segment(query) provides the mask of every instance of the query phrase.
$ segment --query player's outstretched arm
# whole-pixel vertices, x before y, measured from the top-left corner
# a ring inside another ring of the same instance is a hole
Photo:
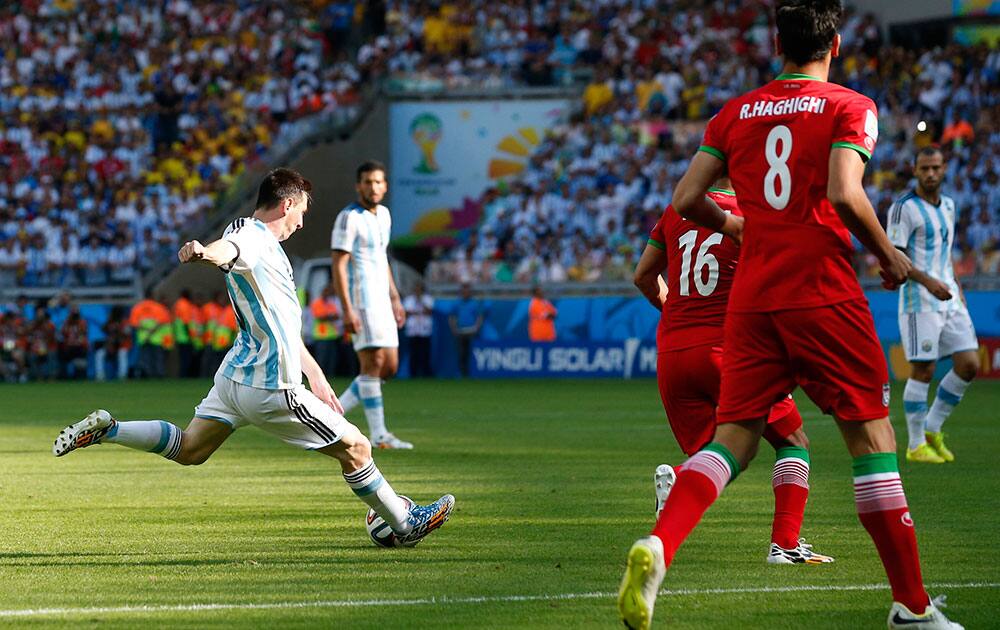
[[[181,263],[200,262],[217,266],[229,264],[239,256],[239,251],[234,243],[225,239],[220,239],[206,246],[196,240],[186,242],[178,252],[178,257]]]
[[[739,243],[742,238],[743,218],[725,212],[712,200],[706,196],[707,191],[718,179],[726,175],[726,163],[715,156],[700,150],[694,157],[685,174],[676,187],[671,204],[681,217],[731,237]]]
[[[330,385],[322,369],[312,356],[300,337],[300,361],[302,372],[306,376],[309,387],[313,394],[339,414],[345,413],[343,407]]]
[[[909,258],[892,244],[881,226],[863,187],[863,179],[865,164],[859,153],[852,149],[838,147],[831,150],[829,161],[829,175],[827,197],[843,223],[859,240],[862,244],[879,259],[884,288],[897,289],[907,278],[912,268]]]
[[[646,245],[634,274],[634,284],[657,311],[661,311],[667,295],[667,287],[661,275],[667,266],[667,257],[664,251],[652,245]]]

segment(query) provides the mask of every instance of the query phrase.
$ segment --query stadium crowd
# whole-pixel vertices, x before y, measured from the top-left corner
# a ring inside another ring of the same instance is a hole
[[[303,117],[356,104],[360,75],[344,50],[344,8],[351,26],[354,3],[251,3],[241,2],[37,0],[0,4],[0,34],[6,54],[0,60],[0,286],[82,286],[126,283],[176,247],[178,229],[195,227],[235,178]]]
[[[760,3],[735,1],[726,13],[704,8],[662,15],[627,3],[616,9],[608,4],[591,19],[581,15],[573,33],[596,33],[602,48],[586,58],[594,74],[584,91],[579,113],[568,124],[554,128],[532,157],[520,179],[485,191],[480,201],[483,221],[448,252],[440,251],[430,269],[432,281],[542,282],[616,280],[629,278],[651,228],[670,199],[672,188],[699,144],[703,124],[728,98],[757,86],[780,70],[766,61],[771,54],[761,38],[768,26],[754,20],[768,12],[748,10]],[[954,196],[959,213],[954,246],[959,274],[997,273],[1000,266],[1000,90],[1000,51],[983,46],[911,50],[883,45],[881,29],[872,16],[848,11],[843,29],[842,59],[834,66],[833,80],[873,97],[880,109],[880,140],[867,171],[867,190],[883,222],[895,198],[912,185],[911,166],[916,150],[934,142],[943,148],[947,163],[946,193]],[[857,244],[857,270],[864,276],[877,276],[877,262]],[[553,62],[559,39],[553,39],[549,60]],[[529,19],[515,10],[513,24]],[[481,11],[504,14],[504,5]]]

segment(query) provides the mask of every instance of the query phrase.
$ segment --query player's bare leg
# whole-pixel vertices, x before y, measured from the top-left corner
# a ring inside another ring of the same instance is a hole
[[[449,494],[428,505],[415,505],[410,509],[384,478],[373,460],[371,442],[352,425],[351,430],[334,443],[317,451],[337,459],[341,466],[345,480],[358,497],[388,523],[404,546],[412,546],[446,522],[454,506],[454,497]]]
[[[744,422],[720,424],[717,428],[713,442],[687,460],[679,469],[675,482],[660,513],[651,536],[639,539],[629,551],[627,568],[620,586],[618,604],[620,617],[628,628],[650,628],[656,597],[664,576],[679,546],[700,520],[705,511],[717,499],[725,485],[745,469],[756,453],[759,441],[766,424],[766,418]]]

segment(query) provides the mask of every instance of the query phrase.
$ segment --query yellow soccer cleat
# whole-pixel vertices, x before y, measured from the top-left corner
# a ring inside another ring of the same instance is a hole
[[[916,448],[907,450],[906,459],[909,462],[925,463],[940,464],[945,463],[945,459],[940,456],[931,445],[925,442]]]
[[[649,630],[651,624],[656,598],[665,574],[663,544],[657,536],[648,536],[637,541],[629,551],[626,571],[621,583],[617,604],[620,618],[626,627],[632,630]]]
[[[955,458],[953,454],[944,443],[944,433],[939,431],[940,432],[925,432],[926,442],[937,454],[941,458],[946,462],[953,462]]]

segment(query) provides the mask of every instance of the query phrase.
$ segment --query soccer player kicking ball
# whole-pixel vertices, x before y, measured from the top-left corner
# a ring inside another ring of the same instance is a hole
[[[635,284],[661,314],[657,335],[657,375],[660,394],[673,433],[684,453],[690,457],[710,443],[715,431],[722,359],[723,323],[739,252],[738,244],[719,233],[681,219],[669,205],[653,229],[635,272]],[[809,490],[809,466],[808,441],[802,426],[802,418],[789,395],[771,408],[763,435],[776,450],[776,460],[772,474],[775,507],[770,548],[766,561],[775,564],[817,564],[833,562],[833,558],[813,552],[811,546],[799,537]],[[707,194],[725,212],[741,216],[734,193],[727,178],[722,178]],[[669,493],[677,472],[667,465],[661,465],[653,476],[658,512]],[[666,270],[668,279],[665,284],[662,275]]]
[[[396,374],[398,367],[398,329],[404,325],[406,315],[388,263],[387,249],[390,238],[391,220],[388,208],[381,203],[387,191],[385,166],[374,160],[359,165],[356,175],[358,201],[345,207],[336,217],[331,238],[332,262],[332,278],[344,311],[344,328],[350,334],[360,362],[360,373],[341,397],[346,413],[361,401],[369,428],[369,436],[376,447],[386,449],[412,449],[414,444],[399,439],[386,428],[381,383]]]
[[[889,211],[887,229],[890,241],[912,259],[914,265],[907,282],[900,288],[899,324],[904,352],[911,365],[911,376],[906,382],[903,397],[909,440],[906,456],[908,461],[928,463],[952,462],[955,457],[944,443],[942,426],[979,370],[978,339],[954,274],[951,251],[954,238],[955,200],[940,193],[944,170],[943,154],[937,147],[926,147],[918,153],[914,170],[917,188],[899,198]],[[928,412],[927,399],[937,360],[951,355],[953,366],[941,381],[933,404]]]
[[[767,85],[728,102],[707,125],[704,142],[675,191],[673,205],[680,215],[706,227],[738,238],[742,232],[741,261],[734,278],[724,329],[722,377],[715,440],[684,463],[650,536],[637,541],[630,550],[617,604],[622,618],[632,628],[649,628],[659,587],[679,547],[724,488],[749,464],[764,430],[769,409],[798,384],[824,412],[834,415],[853,460],[855,499],[860,520],[874,541],[890,582],[893,600],[887,621],[890,628],[957,629],[930,599],[923,585],[915,533],[899,474],[893,432],[888,417],[888,371],[870,313],[851,264],[851,232],[879,258],[884,286],[894,289],[906,279],[912,265],[891,243],[880,226],[862,185],[865,162],[874,147],[878,131],[876,108],[871,99],[827,81],[831,59],[839,53],[840,0],[778,0],[776,8],[777,48],[784,60],[784,72]],[[727,171],[727,165],[740,165],[728,171],[745,218],[725,213],[705,192]]]
[[[251,423],[296,447],[320,452],[340,461],[344,478],[355,494],[391,526],[402,544],[412,546],[447,520],[454,506],[454,496],[446,495],[430,505],[408,508],[375,466],[369,441],[341,415],[342,408],[321,369],[305,347],[301,337],[301,312],[289,261],[280,244],[300,228],[310,202],[311,183],[295,171],[280,168],[270,172],[260,186],[256,208],[251,217],[238,219],[228,226],[221,239],[206,245],[190,240],[177,252],[181,263],[201,262],[222,269],[239,326],[239,335],[216,374],[213,388],[196,408],[194,417],[184,430],[167,421],[118,421],[106,410],[98,410],[60,432],[52,448],[56,457],[98,443],[113,443],[161,455],[185,466],[204,463],[236,429]],[[308,378],[310,390],[302,386],[302,374]]]

